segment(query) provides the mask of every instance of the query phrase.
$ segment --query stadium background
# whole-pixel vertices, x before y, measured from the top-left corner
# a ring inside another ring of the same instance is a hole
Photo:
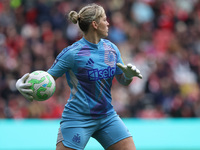
[[[26,73],[36,70],[47,70],[52,64],[58,53],[64,48],[80,38],[81,34],[77,26],[66,20],[66,14],[71,10],[77,10],[86,4],[95,2],[102,5],[106,11],[108,20],[110,24],[108,39],[115,43],[119,48],[125,63],[131,63],[137,65],[143,76],[142,80],[134,78],[134,80],[129,87],[120,86],[114,79],[112,90],[114,108],[118,113],[122,117],[134,136],[136,142],[136,146],[140,149],[184,149],[200,149],[197,139],[199,134],[200,100],[200,0],[87,0],[1,0],[0,3],[0,128],[0,149],[5,150],[9,148],[15,150],[11,143],[20,139],[26,143],[32,136],[33,140],[36,138],[35,131],[41,129],[34,126],[35,125],[41,126],[43,130],[48,129],[45,142],[51,141],[52,147],[46,147],[46,149],[53,149],[55,145],[53,142],[56,137],[60,117],[65,104],[69,95],[69,89],[66,85],[65,77],[58,79],[56,92],[49,100],[42,102],[29,102],[21,95],[17,91],[15,87],[16,80]],[[22,141],[17,149],[24,149]],[[43,145],[38,141],[35,149]],[[164,139],[164,145],[160,144],[160,139]],[[171,141],[172,136],[177,145]],[[14,136],[12,131],[18,131]],[[151,143],[156,143],[153,147]]]

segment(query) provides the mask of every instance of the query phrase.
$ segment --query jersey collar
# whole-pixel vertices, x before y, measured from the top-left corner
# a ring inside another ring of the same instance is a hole
[[[86,44],[94,48],[98,49],[98,47],[99,47],[102,40],[103,39],[100,40],[98,44],[95,44],[88,41],[83,37],[84,38],[82,38],[85,43],[88,43]]]

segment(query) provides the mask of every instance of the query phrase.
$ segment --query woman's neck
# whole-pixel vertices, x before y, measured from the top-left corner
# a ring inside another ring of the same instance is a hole
[[[86,33],[88,34],[84,34],[83,37],[88,41],[94,44],[98,44],[100,40],[100,39],[95,33],[93,34]]]

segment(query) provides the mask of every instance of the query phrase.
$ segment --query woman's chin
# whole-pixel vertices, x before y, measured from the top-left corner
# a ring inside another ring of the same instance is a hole
[[[108,34],[107,32],[104,36],[103,34],[103,38],[105,38],[109,35]]]

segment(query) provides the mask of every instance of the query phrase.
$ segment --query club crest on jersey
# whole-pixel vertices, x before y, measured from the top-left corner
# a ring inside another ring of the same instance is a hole
[[[114,61],[114,57],[112,52],[110,51],[109,50],[108,56],[108,60],[109,62],[113,62]]]
[[[114,67],[109,67],[111,66],[107,67],[106,69],[94,69],[88,70],[88,77],[90,81],[95,81],[103,79],[109,78],[113,76],[114,76],[116,68]]]

